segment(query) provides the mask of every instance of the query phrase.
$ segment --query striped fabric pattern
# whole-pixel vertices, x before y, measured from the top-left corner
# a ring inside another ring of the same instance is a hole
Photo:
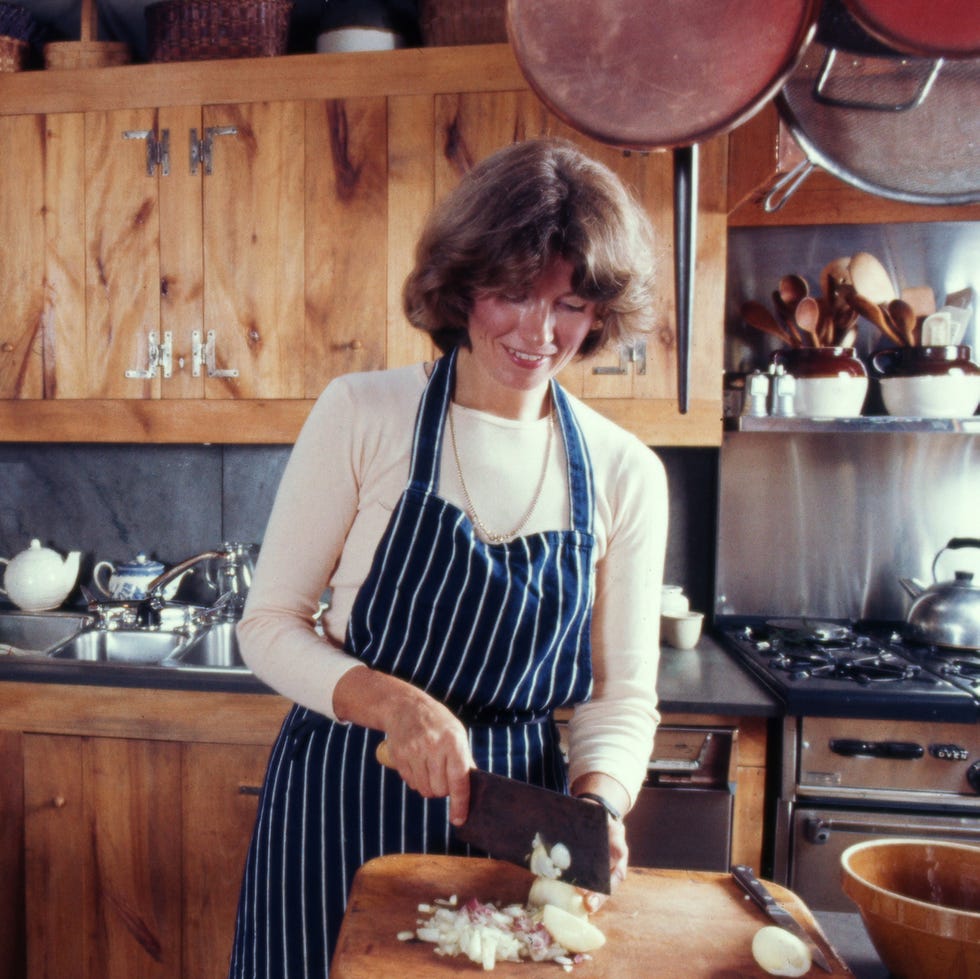
[[[567,398],[555,383],[551,388],[568,461],[571,529],[524,536],[500,545],[479,541],[467,515],[438,496],[439,454],[455,376],[455,354],[437,361],[422,398],[416,421],[410,483],[397,506],[354,605],[348,629],[348,649],[371,667],[405,678],[449,705],[467,723],[473,755],[480,768],[558,790],[568,789],[551,710],[589,698],[592,683],[589,637],[594,581],[592,472],[587,450]],[[366,861],[386,853],[468,853],[452,836],[446,799],[425,800],[374,760],[381,733],[335,722],[298,705],[292,709],[273,748],[243,882],[230,975],[233,979],[326,976],[354,872]]]

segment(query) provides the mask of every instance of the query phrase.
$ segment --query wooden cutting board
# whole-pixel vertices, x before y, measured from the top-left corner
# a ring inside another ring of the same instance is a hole
[[[574,967],[573,975],[586,979],[742,979],[766,976],[751,956],[751,940],[756,931],[770,921],[727,874],[634,868],[611,900],[591,919],[605,934],[608,942],[588,961]],[[418,905],[456,894],[461,904],[470,897],[498,904],[525,902],[532,878],[528,872],[515,865],[487,859],[397,854],[372,860],[358,871],[331,968],[331,979],[378,979],[394,975],[401,979],[437,979],[442,976],[482,975],[483,969],[462,956],[448,959],[436,955],[430,943],[398,941],[397,933],[416,928]],[[793,892],[767,881],[771,893],[804,925],[824,951],[835,971],[829,975],[813,965],[807,977],[853,975],[823,935],[809,910]],[[498,963],[493,974],[504,979],[531,979],[562,974],[554,963]]]

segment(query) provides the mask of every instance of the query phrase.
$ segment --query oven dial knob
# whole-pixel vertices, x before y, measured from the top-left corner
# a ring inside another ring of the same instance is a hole
[[[967,781],[970,786],[975,792],[980,793],[980,761],[975,761],[968,769],[966,775]]]
[[[969,757],[969,753],[968,749],[954,743],[942,743],[930,745],[930,754],[936,758],[941,760],[960,761],[966,761]]]

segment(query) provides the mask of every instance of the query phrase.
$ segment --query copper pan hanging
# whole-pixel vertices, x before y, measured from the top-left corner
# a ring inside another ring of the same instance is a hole
[[[660,0],[624,4],[623,0],[507,0],[508,36],[523,75],[545,105],[571,127],[602,143],[632,150],[672,150],[674,167],[674,233],[678,403],[681,414],[688,410],[691,313],[694,281],[699,143],[736,128],[772,98],[795,67],[814,30],[818,0],[699,0],[695,3]]]

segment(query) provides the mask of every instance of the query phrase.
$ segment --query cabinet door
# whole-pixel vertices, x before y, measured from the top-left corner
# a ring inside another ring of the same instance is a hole
[[[213,979],[227,975],[239,894],[245,860],[256,816],[259,790],[263,780],[269,752],[268,747],[208,744],[186,744],[183,750],[183,805],[182,820],[184,875],[183,976]]]
[[[84,351],[89,371],[89,398],[144,398],[160,396],[160,372],[148,377],[151,360],[151,334],[159,340],[160,306],[160,225],[158,172],[148,173],[146,140],[137,134],[160,131],[156,111],[143,109],[87,113],[85,117],[86,315],[87,340]]]
[[[360,98],[307,103],[306,109],[306,168],[305,191],[306,235],[305,274],[306,286],[304,395],[315,399],[330,379],[348,372],[380,369],[385,366],[388,201],[387,196],[387,106],[384,98]]]
[[[42,116],[0,117],[0,157],[5,161],[0,170],[0,303],[4,312],[0,324],[0,398],[36,398],[42,395],[42,316],[44,300],[44,156]]]
[[[180,745],[161,742],[26,734],[24,756],[26,877],[26,909],[28,924],[28,970],[32,979],[73,977],[92,979],[175,979],[181,975],[181,928]]]
[[[206,379],[206,398],[298,398],[304,395],[304,105],[300,102],[271,102],[243,105],[205,106],[202,113],[203,134],[212,133],[213,172],[203,176],[204,277],[204,330],[214,335],[214,376]]]

